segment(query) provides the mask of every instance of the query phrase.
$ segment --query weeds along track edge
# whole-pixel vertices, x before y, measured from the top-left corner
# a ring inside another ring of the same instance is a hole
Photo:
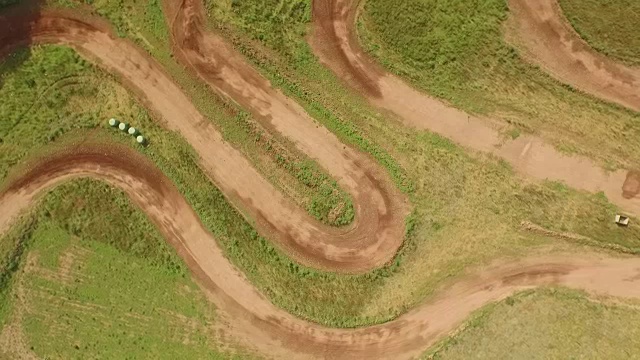
[[[329,130],[317,128],[312,119],[290,101],[269,88],[265,90],[254,85],[256,93],[247,95],[259,102],[250,109],[264,111],[258,105],[263,104],[270,113],[262,118],[277,130],[287,129],[285,134],[323,166],[353,198],[355,217],[353,224],[342,229],[322,224],[296,205],[263,177],[241,153],[226,142],[210,121],[202,116],[178,86],[162,71],[161,67],[130,42],[113,37],[108,31],[87,20],[75,18],[72,13],[58,12],[47,12],[40,14],[32,13],[18,17],[4,16],[0,21],[0,42],[3,47],[0,52],[6,53],[13,44],[52,42],[70,46],[108,71],[115,74],[161,119],[166,127],[181,134],[199,155],[203,170],[233,204],[254,220],[259,231],[301,263],[326,270],[353,273],[363,272],[382,266],[393,258],[403,241],[405,229],[404,219],[409,214],[409,203],[405,196],[396,189],[387,173],[369,157],[341,144]],[[230,73],[228,81],[232,83],[244,80],[233,78],[238,73]],[[224,67],[218,74],[224,79],[227,73]]]
[[[355,329],[331,329],[298,319],[273,305],[227,260],[214,238],[203,226],[195,213],[169,179],[144,157],[131,149],[120,145],[113,145],[98,147],[85,144],[51,155],[34,164],[23,174],[17,177],[0,195],[0,229],[6,229],[11,219],[34,204],[40,194],[68,179],[80,177],[92,177],[119,187],[143,210],[183,259],[209,297],[223,313],[232,317],[230,332],[254,349],[276,357],[343,359],[403,359],[415,356],[457,327],[474,311],[487,303],[502,299],[517,291],[545,285],[561,285],[607,295],[640,298],[640,279],[636,275],[640,269],[640,258],[616,259],[593,255],[571,255],[528,259],[512,262],[497,263],[453,284],[437,295],[433,301],[422,305],[390,322],[380,325]]]
[[[629,66],[599,53],[588,45],[573,28],[563,14],[557,0],[541,0],[534,2],[523,0],[508,0],[514,26],[507,29],[517,32],[516,37],[525,47],[527,58],[539,65],[550,74],[559,80],[594,96],[620,105],[640,113],[640,68]]]
[[[586,156],[569,156],[561,153],[543,140],[535,136],[525,135],[512,140],[503,138],[500,130],[506,125],[498,120],[477,117],[451,107],[438,100],[416,90],[397,77],[388,73],[375,63],[359,44],[355,28],[358,6],[363,0],[328,0],[313,2],[312,14],[313,32],[308,41],[319,60],[355,89],[361,92],[374,105],[395,114],[405,125],[434,132],[443,136],[468,149],[494,154],[511,164],[516,171],[531,178],[561,181],[574,188],[594,192],[604,191],[610,202],[640,217],[640,199],[628,191],[634,180],[634,171],[622,170],[608,172]],[[514,4],[527,2],[523,0],[509,0]],[[637,97],[640,85],[636,84],[634,90]],[[532,7],[538,7],[537,2],[530,2]],[[545,0],[541,3],[548,3],[555,0]]]
[[[232,332],[256,349],[274,356],[300,358],[355,359],[379,358],[400,359],[415,356],[460,324],[472,312],[488,302],[499,300],[518,290],[549,284],[565,285],[601,294],[640,298],[640,280],[635,276],[640,269],[640,259],[614,259],[594,256],[538,258],[494,265],[454,284],[437,296],[434,301],[420,306],[393,321],[380,325],[356,329],[331,329],[298,319],[271,304],[224,256],[213,236],[204,229],[197,216],[170,181],[142,157],[125,148],[114,147],[115,155],[107,150],[88,147],[76,147],[72,152],[52,155],[19,178],[15,179],[0,196],[0,229],[4,229],[15,216],[32,205],[38,194],[71,177],[89,176],[101,179],[121,188],[152,220],[185,261],[214,303],[224,312],[233,317]],[[163,118],[169,128],[180,132],[202,157],[203,167],[230,198],[236,201],[245,194],[234,190],[239,187],[258,188],[269,184],[255,183],[261,179],[246,160],[222,141],[215,129],[209,127],[184,95],[155,64],[128,42],[115,39],[106,31],[62,13],[35,14],[28,22],[11,23],[11,18],[0,18],[2,52],[6,52],[12,43],[52,42],[70,45],[108,70],[121,75],[125,83],[140,95],[150,108]],[[352,174],[348,181],[368,181],[357,177],[362,173],[367,174],[357,158],[353,159],[346,153]],[[386,203],[398,198],[381,191],[379,202],[371,204],[378,213],[387,211]],[[361,220],[345,233],[351,234],[366,226],[376,228],[383,220],[370,225]],[[299,220],[303,226],[307,219],[300,214]],[[374,183],[379,179],[370,175],[369,182]],[[248,193],[260,200],[260,194]],[[309,248],[315,244],[301,243]]]

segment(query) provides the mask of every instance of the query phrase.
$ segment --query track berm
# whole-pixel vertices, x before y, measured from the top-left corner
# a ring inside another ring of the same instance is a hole
[[[196,0],[165,2],[165,11],[170,27],[176,58],[218,92],[253,112],[262,124],[281,133],[326,169],[352,197],[357,215],[353,225],[343,230],[324,226],[299,209],[264,179],[238,151],[223,141],[219,132],[197,111],[188,98],[152,59],[130,42],[114,37],[106,24],[97,19],[78,18],[72,13],[19,9],[0,17],[0,54],[6,54],[20,44],[53,43],[69,45],[107,71],[119,75],[125,85],[170,129],[179,132],[199,154],[203,170],[238,208],[256,221],[258,230],[302,263],[331,271],[363,272],[380,266],[393,258],[404,237],[404,218],[411,208],[406,198],[392,184],[386,172],[364,154],[344,146],[328,130],[321,128],[296,104],[276,90],[219,37],[204,30],[202,5]],[[487,303],[504,298],[516,291],[543,285],[556,284],[614,296],[640,297],[640,258],[612,258],[593,254],[557,256],[496,263],[444,288],[434,299],[387,323],[358,329],[331,329],[301,320],[274,306],[224,257],[222,250],[172,183],[143,157],[124,147],[105,148],[86,144],[48,157],[11,182],[0,195],[0,231],[5,231],[13,219],[35,202],[39,194],[71,177],[86,176],[101,179],[124,190],[134,202],[144,210],[178,252],[218,308],[231,319],[232,332],[261,352],[279,357],[343,359],[400,359],[415,356],[460,324],[470,313]],[[592,191],[604,190],[611,201],[638,215],[640,207],[633,191],[623,191],[627,172],[607,174],[587,159],[563,156],[537,138],[527,138],[498,146],[498,132],[487,119],[474,119],[418,92],[381,70],[359,50],[352,31],[355,7],[349,2],[313,2],[315,30],[311,43],[322,60],[344,78],[378,106],[394,112],[409,125],[438,132],[471,149],[493,152],[510,162],[525,175],[562,180],[575,187]]]

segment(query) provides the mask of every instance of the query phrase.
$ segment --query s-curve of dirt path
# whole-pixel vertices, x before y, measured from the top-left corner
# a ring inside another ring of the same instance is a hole
[[[507,161],[520,173],[534,178],[561,181],[572,187],[593,192],[603,191],[611,202],[640,217],[640,199],[636,197],[640,191],[640,183],[637,173],[623,170],[608,173],[588,158],[581,156],[566,156],[539,138],[531,136],[522,136],[514,140],[505,140],[500,135],[499,122],[468,115],[414,89],[397,77],[386,72],[361,49],[355,31],[355,20],[359,0],[315,0],[312,8],[313,34],[309,41],[319,59],[353,87],[363,93],[375,105],[396,114],[406,125],[440,134],[467,148],[494,154]],[[511,0],[510,3],[526,4],[534,8],[551,0],[533,1]]]
[[[614,102],[636,111],[640,111],[640,68],[634,68],[600,54],[588,45],[572,27],[563,14],[557,0],[538,0],[534,1],[520,0],[509,0],[509,6],[518,38],[526,48],[528,57],[562,82],[569,84],[585,92],[608,101]]]
[[[230,46],[220,37],[204,30],[204,8],[201,0],[163,1],[165,15],[170,28],[174,53],[179,61],[217,92],[252,112],[254,116],[265,128],[280,133],[293,143],[298,149],[316,161],[336,179],[339,185],[352,195],[356,209],[356,226],[346,230],[339,230],[321,225],[306,215],[296,224],[297,230],[282,221],[286,215],[270,217],[269,223],[279,229],[283,228],[290,232],[304,232],[310,238],[347,249],[344,258],[349,259],[349,270],[367,270],[389,259],[401,244],[404,233],[403,219],[409,213],[408,200],[394,186],[383,168],[369,157],[346,146],[333,134],[310,117],[302,107],[271,86],[268,80],[247,63],[243,56]],[[306,240],[305,247],[312,242]],[[258,218],[265,215],[263,211]]]
[[[453,284],[442,291],[430,302],[422,305],[390,322],[380,325],[355,329],[331,329],[298,319],[270,303],[225,257],[213,236],[204,228],[196,214],[169,179],[143,156],[122,145],[97,146],[84,144],[49,156],[36,164],[32,164],[26,172],[14,178],[0,193],[0,233],[6,230],[16,215],[33,206],[39,195],[63,181],[79,177],[94,177],[121,188],[147,215],[184,260],[209,297],[230,321],[231,333],[256,350],[278,358],[307,359],[407,359],[416,356],[461,324],[473,311],[490,302],[502,299],[517,291],[543,285],[556,284],[612,296],[640,298],[640,258],[607,258],[590,254],[578,257],[574,254],[544,258],[533,258],[516,262],[498,263]]]
[[[5,231],[15,217],[34,204],[39,194],[69,178],[87,176],[98,178],[122,189],[149,217],[178,252],[219,309],[229,316],[233,334],[264,353],[281,358],[370,359],[405,359],[415,356],[456,327],[472,312],[486,303],[504,298],[516,291],[542,285],[558,284],[602,294],[640,298],[640,258],[606,258],[594,255],[569,255],[496,264],[451,285],[433,300],[385,324],[357,329],[331,329],[301,320],[274,306],[227,260],[214,238],[203,226],[195,213],[170,181],[142,156],[124,147],[95,148],[87,145],[74,147],[66,153],[53,154],[29,169],[0,192],[0,232]],[[217,131],[197,111],[178,87],[161,71],[159,66],[129,42],[114,37],[95,24],[60,13],[27,14],[22,17],[0,17],[0,54],[19,43],[35,42],[52,42],[70,45],[108,70],[120,75],[125,84],[136,91],[152,110],[162,117],[168,127],[181,133],[200,155],[203,168],[226,194],[252,216],[274,217],[287,216],[276,224],[295,226],[288,230],[303,240],[295,239],[299,253],[327,262],[327,266],[362,269],[373,264],[365,262],[371,257],[377,260],[393,255],[398,237],[386,238],[403,229],[383,225],[402,221],[404,207],[402,197],[386,188],[384,175],[375,173],[375,168],[353,150],[346,149],[336,160],[348,170],[329,169],[353,195],[359,210],[357,224],[329,240],[312,237],[307,229],[323,230],[278,194],[251,166],[241,154],[224,142]],[[337,157],[331,138],[327,136],[327,143],[318,143]],[[375,234],[374,238],[362,238],[361,234]],[[373,253],[358,253],[360,247]],[[292,104],[291,113],[300,115]],[[259,210],[244,209],[251,204]],[[315,235],[330,236],[329,231]],[[353,250],[345,250],[344,242]],[[302,123],[309,120],[300,116]],[[260,213],[264,208],[271,213]]]
[[[113,37],[98,21],[76,18],[70,13],[58,12],[28,13],[0,16],[0,53],[5,53],[17,44],[26,42],[57,43],[69,45],[107,70],[118,75],[161,118],[169,129],[179,132],[191,145],[199,155],[202,168],[230,200],[251,219],[255,219],[258,230],[303,264],[340,272],[362,272],[381,266],[392,259],[403,241],[405,227],[404,220],[409,211],[408,201],[393,185],[387,173],[365,155],[343,145],[326,129],[320,128],[295,104],[269,88],[264,80],[247,78],[251,73],[237,73],[225,66],[212,67],[211,72],[220,78],[220,82],[228,82],[231,90],[241,92],[233,94],[247,100],[252,109],[261,113],[277,130],[281,131],[324,167],[353,198],[356,215],[353,225],[345,228],[335,228],[321,224],[296,205],[263,177],[241,153],[226,142],[211,122],[202,116],[178,86],[161,70],[160,66],[129,41]]]

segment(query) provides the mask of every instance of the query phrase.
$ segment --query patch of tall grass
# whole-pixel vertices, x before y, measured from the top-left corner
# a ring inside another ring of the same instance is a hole
[[[1,238],[0,244],[15,246],[9,257],[9,267],[0,267],[0,324],[18,328],[27,349],[42,357],[143,357],[152,354],[156,358],[245,358],[251,354],[238,355],[229,345],[223,352],[211,327],[215,319],[215,309],[189,277],[186,266],[142,212],[131,203],[124,193],[96,180],[80,179],[60,185],[45,196],[19,224]],[[13,358],[22,350],[9,347],[0,349],[0,354]]]
[[[590,299],[587,294],[574,290],[554,288],[547,288],[534,291],[527,291],[514,295],[499,303],[490,305],[476,312],[462,327],[457,333],[441,341],[421,357],[422,359],[517,358],[534,358],[538,359],[561,358],[593,358],[622,359],[631,357],[640,351],[640,343],[637,339],[638,328],[637,323],[640,317],[637,305],[618,302],[611,299]]]
[[[638,24],[640,24],[640,3],[633,0],[608,1],[604,0],[558,0],[564,14],[574,28],[587,43],[597,50],[608,56],[621,60],[633,66],[640,66],[640,38],[637,34]]]
[[[560,83],[524,59],[516,46],[505,41],[505,32],[512,33],[506,0],[406,0],[399,3],[392,0],[366,0],[357,25],[358,35],[366,50],[390,71],[408,80],[412,85],[469,112],[501,119],[525,132],[537,134],[547,139],[561,150],[588,155],[603,164],[632,168],[640,165],[640,144],[635,140],[640,134],[640,115],[576,91],[569,86]],[[628,48],[633,49],[633,37],[626,37]],[[605,21],[599,20],[595,26],[604,27]]]

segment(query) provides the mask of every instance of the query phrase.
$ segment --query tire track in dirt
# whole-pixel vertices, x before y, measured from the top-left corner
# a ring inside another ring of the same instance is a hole
[[[311,239],[323,239],[322,241],[345,249],[343,267],[349,271],[362,271],[378,266],[391,259],[402,242],[404,233],[404,219],[409,211],[408,200],[395,187],[384,169],[368,156],[344,145],[337,137],[310,117],[302,107],[271,86],[268,80],[247,63],[243,56],[230,46],[220,37],[204,30],[204,10],[202,1],[197,0],[163,1],[165,16],[170,28],[174,54],[177,60],[215,91],[253,113],[254,117],[263,127],[286,137],[301,151],[313,159],[335,178],[340,186],[349,192],[353,199],[356,212],[356,222],[354,228],[338,229],[322,225],[306,214],[296,224],[291,224],[291,213],[301,213],[298,209],[291,208],[287,213],[275,214],[266,219],[270,227],[277,229],[291,229],[292,225]],[[274,211],[268,203],[265,209],[254,215],[256,220]],[[281,237],[280,231],[271,231],[272,236]],[[282,243],[292,243],[291,239],[278,241]],[[303,246],[307,247],[312,241],[305,241]],[[341,270],[332,266],[330,270]],[[299,245],[304,242],[295,240]],[[293,233],[292,237],[301,237]]]
[[[312,15],[313,33],[308,42],[323,63],[354,88],[360,90],[374,105],[397,115],[403,123],[414,128],[428,130],[442,135],[467,148],[494,154],[510,163],[518,172],[534,178],[561,181],[572,187],[593,192],[603,191],[611,202],[632,214],[640,217],[640,199],[623,188],[628,188],[629,175],[636,173],[623,170],[609,173],[585,156],[566,156],[539,138],[527,135],[511,140],[505,139],[500,135],[501,123],[495,120],[470,116],[412,88],[397,77],[387,73],[368,56],[359,45],[355,28],[355,22],[359,0],[313,1]],[[511,0],[523,4],[526,0]],[[526,2],[532,6],[539,2]]]
[[[300,148],[321,164],[353,198],[356,215],[353,225],[343,228],[330,227],[320,223],[297,206],[264,178],[240,152],[223,140],[222,136],[210,122],[200,114],[180,88],[162,71],[160,66],[128,41],[111,36],[106,26],[98,20],[80,19],[67,12],[49,12],[42,14],[28,13],[0,16],[0,53],[9,51],[14,45],[31,41],[39,43],[60,43],[72,47],[110,72],[116,74],[161,118],[169,129],[179,132],[192,146],[200,157],[200,164],[207,175],[244,214],[256,221],[259,232],[269,238],[303,264],[329,270],[344,272],[362,272],[381,266],[393,258],[404,239],[404,219],[409,211],[408,201],[394,186],[387,173],[368,157],[341,144],[336,137],[324,128],[318,128],[313,121],[300,107],[269,87],[267,82],[245,67],[239,72],[230,66],[200,59],[194,54],[189,60],[198,62],[210,75],[219,79],[214,83],[221,86],[227,82],[231,85],[219,89],[225,94],[229,93],[258,113],[263,122],[288,136]],[[223,43],[207,43],[209,52],[222,51]],[[186,54],[192,54],[187,47]],[[184,28],[191,29],[187,23]]]
[[[130,150],[114,146],[107,149],[75,148],[71,154],[49,157],[12,183],[0,196],[0,231],[4,230],[15,216],[33,204],[38,194],[64,180],[79,176],[97,177],[123,189],[147,214],[176,249],[219,308],[232,317],[233,332],[261,351],[275,356],[301,358],[352,359],[386,358],[399,359],[414,356],[456,327],[474,310],[491,301],[499,300],[518,290],[548,284],[564,285],[602,294],[629,297],[640,297],[640,259],[606,259],[593,256],[540,258],[494,265],[448,287],[433,300],[386,324],[358,329],[330,329],[300,320],[274,306],[248,282],[246,278],[225,259],[214,238],[206,231],[193,211],[168,179],[141,156]],[[189,107],[174,108],[171,101],[180,102],[183,96],[161,73],[156,74],[157,66],[151,61],[132,62],[139,54],[138,50],[127,42],[114,39],[94,26],[55,14],[45,14],[22,31],[21,36],[34,35],[34,40],[67,44],[98,61],[102,66],[123,76],[122,80],[139,93],[152,109],[163,115],[170,128],[184,130],[178,122],[190,122],[189,116],[205,122],[192,113]],[[233,155],[214,153],[217,161],[237,160]],[[218,140],[214,137],[203,139],[187,133],[195,141]],[[8,38],[3,38],[0,44],[7,45]],[[216,150],[226,150],[220,144]],[[200,131],[207,126],[201,123]],[[157,94],[166,91],[168,95]]]
[[[569,255],[496,263],[442,289],[433,300],[385,324],[357,329],[331,329],[298,319],[271,304],[225,257],[213,236],[204,227],[196,214],[169,179],[143,156],[125,146],[112,144],[105,146],[83,144],[48,156],[31,166],[8,185],[0,194],[0,232],[5,231],[16,216],[34,205],[41,194],[64,181],[79,177],[90,177],[102,180],[123,190],[137,206],[141,208],[183,259],[209,297],[229,320],[230,333],[239,338],[252,348],[279,358],[312,359],[404,359],[416,356],[461,324],[473,311],[490,302],[502,299],[517,291],[545,285],[559,285],[580,289],[599,294],[640,299],[640,258],[610,258],[599,255]]]
[[[511,13],[511,21],[515,26],[516,37],[526,47],[527,57],[540,66],[557,79],[574,87],[597,97],[623,106],[636,111],[640,111],[640,68],[633,68],[599,53],[589,46],[573,28],[563,14],[557,0],[539,0],[535,1],[519,0],[509,0],[509,6]]]

